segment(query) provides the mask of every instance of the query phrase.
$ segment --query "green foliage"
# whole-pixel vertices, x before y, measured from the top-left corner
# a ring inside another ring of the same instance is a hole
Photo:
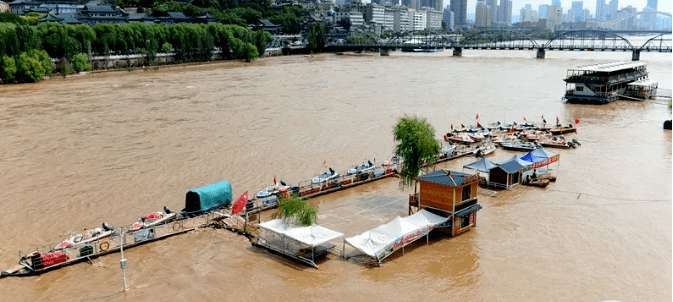
[[[306,10],[300,7],[296,6],[284,6],[282,12],[276,14],[269,17],[269,21],[273,23],[279,24],[283,26],[283,32],[287,34],[292,34],[299,33],[300,29],[300,25],[303,21],[301,17],[306,14]]]
[[[75,55],[72,60],[72,64],[74,72],[79,72],[92,69],[91,68],[91,67],[88,63],[88,57],[85,53],[82,53]]]
[[[172,51],[173,47],[171,43],[167,42],[166,42],[162,45],[162,49],[161,47],[163,53],[170,53]]]
[[[368,36],[362,33],[357,33],[359,34],[352,35],[347,37],[347,39],[348,43],[359,44],[375,44],[378,42],[373,38]]]
[[[435,138],[435,132],[433,127],[427,123],[426,119],[420,119],[416,117],[405,116],[400,118],[394,129],[394,136],[395,140],[398,144],[394,153],[404,159],[404,164],[401,173],[403,183],[410,185],[415,177],[419,176],[422,161],[431,161],[439,151],[439,145]]]
[[[307,34],[308,41],[311,52],[320,52],[324,49],[326,42],[325,28],[323,23],[315,23],[311,25],[311,26]]]
[[[244,55],[247,62],[252,62],[250,61],[254,60],[259,57],[259,54],[256,47],[252,44],[250,43],[246,43],[244,46]]]
[[[282,218],[284,221],[296,223],[309,226],[315,223],[317,219],[317,209],[307,201],[300,198],[293,194],[289,199],[283,199],[279,200],[279,207],[277,212],[273,214],[273,218]]]
[[[45,50],[32,50],[28,52],[21,53],[17,61],[17,74],[19,79],[23,81],[30,81],[34,82],[51,72],[51,60]]]
[[[25,23],[25,25],[37,25],[37,19],[45,18],[46,14],[42,14],[35,12],[30,12],[24,17],[25,16],[20,17],[23,18]]]
[[[266,45],[270,42],[272,41],[272,35],[268,32],[262,30],[258,30],[254,32],[254,43],[257,50],[259,56],[263,55],[266,49]]]
[[[0,13],[0,23],[11,23],[19,25],[27,25],[27,21],[19,16],[15,14],[11,13]]]
[[[0,76],[3,80],[4,81],[13,81],[16,75],[17,71],[17,67],[14,58],[6,56],[2,56],[2,61],[0,61]]]

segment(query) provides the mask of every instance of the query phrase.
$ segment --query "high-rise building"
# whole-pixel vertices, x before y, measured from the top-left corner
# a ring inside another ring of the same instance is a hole
[[[538,11],[538,15],[541,16],[546,16],[548,7],[550,5],[544,4],[540,5],[539,4]]]
[[[605,17],[606,5],[605,0],[597,0],[596,2],[596,6],[595,19],[601,21],[605,19]]]
[[[571,7],[568,11],[568,16],[569,22],[575,22],[584,21],[583,2],[581,1],[573,1]]]
[[[485,0],[485,4],[489,7],[490,19],[490,24],[495,24],[498,20],[497,21],[498,13],[497,14],[498,10],[497,0]]]
[[[455,19],[454,20],[454,25],[457,27],[461,27],[467,24],[467,0],[451,0],[450,3],[450,9],[454,14]]]
[[[561,0],[552,0],[551,2],[552,4],[550,5],[555,6],[562,9],[561,2]]]
[[[484,0],[478,0],[476,5],[475,18],[475,26],[478,28],[486,28],[490,27],[490,7],[486,4]]]
[[[454,22],[455,20],[454,13],[450,10],[450,6],[448,5],[444,8],[443,15],[443,21],[445,22],[448,31],[453,31],[455,28]]]
[[[532,8],[531,4],[526,4],[525,7],[527,10],[531,10]]]
[[[610,2],[608,4],[606,14],[606,20],[610,20],[615,18],[618,10],[618,0],[610,0]]]
[[[655,11],[657,11],[658,1],[659,0],[647,0],[647,7],[651,8]]]
[[[443,0],[428,0],[428,4],[427,6],[432,8],[437,11],[441,13],[443,8]]]
[[[563,20],[563,17],[562,8],[554,6],[549,6],[547,10],[546,21],[546,27],[551,30],[554,30],[557,26],[561,24]]]
[[[500,0],[500,4],[501,3],[498,7],[498,22],[505,25],[511,25],[512,23],[512,1],[510,0]]]

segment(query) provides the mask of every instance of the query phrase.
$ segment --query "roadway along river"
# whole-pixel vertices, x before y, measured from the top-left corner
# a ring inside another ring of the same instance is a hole
[[[393,153],[392,127],[404,113],[427,118],[440,138],[452,124],[474,124],[477,112],[483,123],[499,121],[540,121],[543,114],[548,121],[579,119],[579,149],[560,150],[560,164],[552,166],[559,180],[545,189],[519,187],[495,197],[479,196],[482,205],[476,229],[455,238],[438,237],[388,259],[380,268],[334,258],[320,263],[319,271],[251,246],[246,238],[224,230],[204,229],[127,250],[129,291],[123,293],[118,253],[30,278],[6,278],[0,281],[0,301],[126,300],[131,301],[270,301],[303,300],[376,301],[381,300],[456,301],[663,301],[671,299],[671,132],[662,130],[662,122],[672,116],[667,101],[617,102],[602,106],[572,105],[561,102],[567,68],[611,60],[630,60],[631,53],[548,52],[545,60],[534,59],[536,52],[466,51],[461,59],[447,52],[423,55],[395,52],[389,57],[368,54],[273,57],[248,64],[229,62],[193,67],[174,67],[158,71],[108,73],[0,87],[0,270],[16,264],[18,252],[63,239],[69,232],[96,226],[105,221],[112,225],[130,224],[141,214],[160,210],[163,205],[180,210],[187,190],[225,179],[233,184],[235,198],[248,189],[252,194],[271,183],[274,176],[292,184],[312,177],[326,165],[341,171],[370,159],[380,163]],[[311,200],[319,209],[319,223],[351,236],[406,214],[407,190],[401,190],[394,178]],[[671,89],[671,55],[644,53],[641,57],[661,88]],[[474,158],[465,158],[440,166],[459,171]],[[514,153],[498,149],[489,159],[496,162],[511,157]]]

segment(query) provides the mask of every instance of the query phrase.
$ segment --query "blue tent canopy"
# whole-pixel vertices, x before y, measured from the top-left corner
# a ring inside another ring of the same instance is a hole
[[[532,151],[528,153],[527,153],[520,157],[520,159],[527,162],[532,163],[540,162],[545,160],[545,158],[539,157],[533,154]]]
[[[498,163],[497,165],[504,165],[510,162],[516,162],[521,165],[524,166],[532,165],[530,164],[532,163],[521,159],[515,155],[511,158],[504,161]]]
[[[536,156],[541,158],[546,159],[554,156],[558,154],[548,151],[540,146],[540,147],[529,153],[531,153]]]
[[[185,207],[180,213],[184,215],[190,214],[191,215],[200,214],[212,210],[228,206],[232,200],[232,189],[230,183],[226,181],[222,181],[217,183],[212,184],[199,188],[190,190],[186,195]]]
[[[477,161],[467,165],[464,165],[463,168],[471,169],[473,170],[477,170],[481,172],[489,172],[492,168],[496,167],[496,164],[495,164],[483,157],[481,159]]]

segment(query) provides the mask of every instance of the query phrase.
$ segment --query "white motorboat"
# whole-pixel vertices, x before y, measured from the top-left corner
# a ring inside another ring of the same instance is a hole
[[[131,231],[135,231],[140,229],[149,227],[161,224],[170,221],[174,219],[177,213],[170,213],[165,206],[166,213],[160,212],[156,212],[140,216],[136,222],[131,226]]]

